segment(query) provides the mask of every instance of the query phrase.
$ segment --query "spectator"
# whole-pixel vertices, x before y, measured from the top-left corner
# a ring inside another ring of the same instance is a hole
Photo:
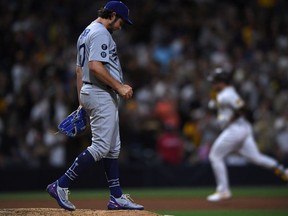
[[[287,16],[288,2],[283,0],[275,1],[177,1],[167,0],[164,5],[160,1],[138,0],[137,4],[133,1],[129,2],[131,6],[131,16],[136,23],[132,29],[123,28],[124,34],[120,32],[115,35],[117,42],[127,80],[135,83],[134,90],[136,108],[132,118],[122,124],[122,128],[127,128],[127,124],[140,125],[137,129],[137,133],[143,142],[138,147],[137,154],[148,147],[155,153],[157,127],[164,122],[162,118],[155,119],[153,115],[154,110],[170,106],[173,110],[172,118],[168,118],[182,131],[184,125],[188,123],[191,110],[200,109],[203,113],[207,100],[207,87],[205,83],[205,72],[219,64],[229,70],[233,64],[238,68],[233,78],[251,111],[250,116],[255,126],[257,142],[265,153],[273,154],[273,147],[280,135],[279,129],[270,127],[268,134],[266,125],[285,116],[283,109],[287,108],[288,55],[287,51],[288,43],[287,31],[288,27]],[[45,138],[49,129],[56,128],[58,121],[77,107],[76,89],[74,80],[75,56],[75,42],[85,24],[95,16],[95,9],[105,1],[79,1],[73,0],[53,1],[0,1],[1,20],[0,25],[1,40],[0,61],[1,66],[0,77],[0,118],[4,129],[0,132],[0,160],[3,167],[8,167],[12,164],[27,164],[26,158],[35,158],[36,164],[40,161],[53,165],[49,158],[54,145],[47,145]],[[209,141],[215,134],[213,130],[214,119],[206,116],[204,120],[196,123],[201,132],[199,148],[203,150],[200,157],[195,157],[200,161],[205,161],[205,149],[209,148]],[[39,145],[44,145],[45,150],[37,154],[30,151],[27,136],[35,130],[39,133]],[[123,129],[123,136],[129,146],[135,143],[135,133],[131,134]],[[68,158],[73,158],[70,154],[72,147],[65,144],[66,140],[61,140],[63,153]],[[127,105],[122,104],[121,110],[125,118]],[[85,145],[86,139],[81,136],[79,145]],[[166,106],[168,95],[173,105]],[[39,128],[33,128],[36,120],[39,124]],[[6,140],[13,140],[13,145],[8,145]],[[86,15],[78,14],[85,9]],[[11,132],[11,128],[19,132]],[[268,139],[272,146],[267,145]],[[275,133],[278,138],[274,139]]]
[[[163,162],[172,165],[177,165],[181,164],[184,160],[184,142],[181,136],[177,130],[174,125],[165,124],[163,132],[159,135],[156,145],[159,156]]]

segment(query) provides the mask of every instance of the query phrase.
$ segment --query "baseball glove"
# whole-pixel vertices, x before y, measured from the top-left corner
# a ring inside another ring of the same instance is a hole
[[[84,132],[87,126],[87,116],[86,112],[82,106],[79,106],[77,110],[74,111],[63,120],[58,126],[59,131],[66,135],[70,137],[74,137]]]

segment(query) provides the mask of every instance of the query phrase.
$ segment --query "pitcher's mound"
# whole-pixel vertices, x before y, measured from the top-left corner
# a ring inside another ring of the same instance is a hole
[[[51,208],[17,208],[13,209],[0,209],[0,215],[11,216],[52,216],[50,215],[57,216],[80,216],[78,215],[85,216],[137,216],[159,216],[158,214],[147,211],[127,210],[119,210],[115,211],[107,210],[102,210],[82,209],[78,209],[72,212],[61,209]]]

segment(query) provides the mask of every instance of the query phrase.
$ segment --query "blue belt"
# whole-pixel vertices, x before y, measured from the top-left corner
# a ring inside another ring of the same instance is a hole
[[[83,81],[83,84],[94,85],[96,85],[90,82],[87,82]]]

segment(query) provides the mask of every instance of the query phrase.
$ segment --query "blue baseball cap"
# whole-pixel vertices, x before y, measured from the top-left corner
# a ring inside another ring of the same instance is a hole
[[[129,18],[129,9],[123,2],[119,1],[110,1],[105,5],[104,9],[109,10],[114,12],[118,15],[126,22],[131,25],[133,24],[131,20]]]

